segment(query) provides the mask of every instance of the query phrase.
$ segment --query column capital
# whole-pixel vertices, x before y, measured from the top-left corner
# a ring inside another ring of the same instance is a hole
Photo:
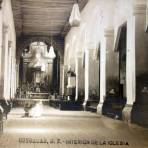
[[[146,8],[147,8],[146,4],[138,4],[138,3],[134,5],[133,8],[133,15],[136,15],[141,14],[146,15]]]
[[[110,27],[106,28],[104,28],[104,36],[107,37],[113,37],[114,35],[114,28]]]

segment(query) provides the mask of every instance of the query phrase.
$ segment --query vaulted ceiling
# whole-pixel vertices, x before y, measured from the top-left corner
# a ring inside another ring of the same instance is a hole
[[[68,21],[73,5],[76,1],[77,0],[12,0],[12,6],[14,17],[15,24],[17,36],[20,36],[21,34],[26,35],[38,35],[47,36],[51,35],[55,36],[60,35],[65,35],[68,31],[70,27],[68,23]],[[89,0],[78,0],[79,6],[81,11]]]

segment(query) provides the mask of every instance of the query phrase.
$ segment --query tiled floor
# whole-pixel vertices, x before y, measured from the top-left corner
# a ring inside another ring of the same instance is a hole
[[[5,123],[4,128],[4,133],[0,135],[0,148],[76,148],[84,148],[82,147],[89,148],[121,148],[148,148],[148,129],[143,128],[136,126],[128,126],[120,121],[110,119],[105,117],[101,117],[96,114],[88,112],[78,111],[61,111],[51,108],[45,106],[41,109],[43,113],[41,117],[31,118],[24,118],[24,109],[20,108],[13,109],[8,117],[8,119]],[[110,145],[117,142],[118,144],[121,140],[124,145]],[[128,146],[124,143],[129,144]]]

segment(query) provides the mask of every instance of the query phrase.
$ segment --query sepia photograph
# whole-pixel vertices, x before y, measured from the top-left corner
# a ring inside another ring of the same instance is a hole
[[[148,148],[148,0],[0,0],[0,148]]]

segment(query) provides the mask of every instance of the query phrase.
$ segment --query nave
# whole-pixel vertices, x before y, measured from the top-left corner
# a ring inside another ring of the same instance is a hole
[[[148,0],[0,0],[0,133],[1,143],[0,148],[8,148],[57,147],[121,147],[117,144],[122,144],[122,147],[134,147],[140,148],[147,147],[148,129],[148,47]],[[59,138],[58,145],[52,145],[57,139],[55,138]],[[60,145],[60,138],[64,139]],[[130,144],[126,146],[124,144]]]
[[[0,136],[0,148],[32,148],[65,148],[63,147],[70,148],[84,148],[82,147],[89,148],[112,148],[116,147],[121,148],[147,148],[148,146],[147,135],[148,137],[148,130],[144,128],[134,125],[128,126],[124,123],[120,121],[111,119],[106,117],[102,117],[94,113],[79,111],[60,111],[56,109],[47,106],[43,106],[43,113],[41,117],[35,118],[29,118],[23,117],[24,113],[23,108],[17,108],[13,109],[9,115],[7,120],[4,125],[4,134]],[[127,142],[130,145],[111,145],[117,141]],[[33,140],[37,142],[42,139],[43,143],[33,143],[31,144],[27,143],[27,139],[33,142]],[[104,142],[108,143],[106,142],[111,141],[110,145],[104,143]],[[78,140],[82,141],[78,145]],[[48,144],[43,142],[48,140]],[[89,141],[93,143],[85,143]],[[97,140],[97,143],[93,142]],[[75,144],[73,143],[75,139]],[[26,141],[24,140],[26,137]]]

